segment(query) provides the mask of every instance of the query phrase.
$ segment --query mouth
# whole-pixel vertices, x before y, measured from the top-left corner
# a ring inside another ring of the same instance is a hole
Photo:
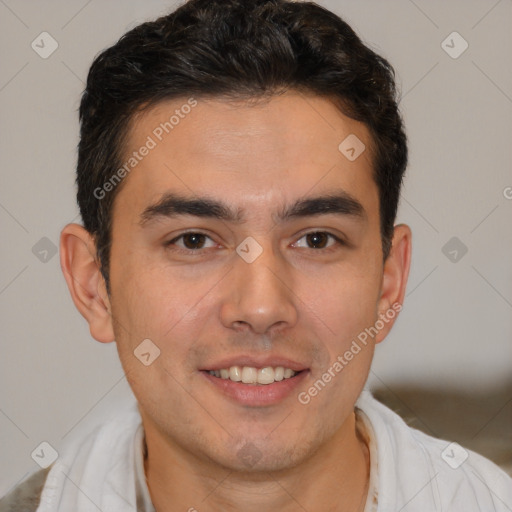
[[[282,366],[273,367],[269,366],[262,368],[258,368],[250,366],[233,366],[217,370],[209,370],[208,373],[213,376],[224,380],[228,380],[235,382],[240,382],[244,384],[255,385],[268,385],[295,377],[299,372],[293,370]]]
[[[212,387],[224,397],[239,405],[259,407],[275,405],[283,401],[294,392],[309,373],[309,369],[294,364],[295,368],[291,368],[287,365],[271,366],[227,365],[223,367],[201,370],[201,372]]]

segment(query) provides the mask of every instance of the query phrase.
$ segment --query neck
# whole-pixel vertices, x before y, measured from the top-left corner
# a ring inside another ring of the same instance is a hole
[[[262,510],[285,512],[290,512],[302,509],[310,511],[327,510],[334,512],[363,512],[368,489],[370,461],[366,435],[357,423],[353,412],[332,439],[319,450],[297,466],[274,472],[237,472],[218,465],[212,461],[199,460],[194,454],[184,451],[164,438],[160,432],[150,424],[144,423],[148,453],[145,462],[145,470],[152,501],[157,512],[192,511],[237,511],[258,512]]]

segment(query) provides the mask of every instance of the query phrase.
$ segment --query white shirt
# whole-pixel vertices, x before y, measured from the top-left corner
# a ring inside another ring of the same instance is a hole
[[[369,392],[363,392],[356,405],[358,421],[363,424],[369,441],[370,463],[370,480],[365,512],[457,512],[512,512],[512,479],[490,461],[475,453],[448,442],[436,439],[407,426],[399,416],[373,398]],[[154,512],[144,474],[143,451],[144,432],[136,401],[131,403],[95,428],[84,438],[65,446],[48,475],[37,512],[115,512]]]

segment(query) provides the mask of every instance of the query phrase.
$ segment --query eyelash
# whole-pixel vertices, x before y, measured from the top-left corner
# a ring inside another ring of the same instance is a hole
[[[205,249],[201,248],[197,249],[188,249],[172,247],[178,240],[183,239],[184,236],[189,234],[200,235],[212,240],[207,234],[199,231],[189,231],[181,234],[168,242],[164,243],[165,247],[176,252],[186,254],[192,254],[197,253],[198,256],[204,253]],[[314,251],[328,253],[333,251],[339,249],[339,246],[347,246],[346,242],[334,234],[327,231],[312,231],[302,235],[297,241],[301,240],[309,235],[316,234],[325,234],[336,242],[334,245],[326,248],[314,248],[308,247],[307,249]]]

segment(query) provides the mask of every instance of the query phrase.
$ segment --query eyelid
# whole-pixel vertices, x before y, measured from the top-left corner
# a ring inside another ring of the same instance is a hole
[[[301,234],[292,245],[293,246],[302,239],[309,235],[317,233],[325,234],[336,242],[336,243],[328,247],[315,249],[316,248],[305,247],[305,249],[318,252],[327,252],[331,250],[335,250],[337,246],[345,246],[349,245],[343,238],[325,229],[319,229],[317,228]],[[197,230],[189,230],[179,234],[172,239],[164,244],[166,248],[174,244],[188,234],[192,234],[201,235],[209,239],[214,242],[213,238],[203,231]],[[201,254],[207,249],[212,249],[212,247],[193,249],[183,248],[178,246],[176,251],[183,252],[188,254],[193,253]]]
[[[316,249],[305,247],[308,249],[319,252],[323,251],[324,252],[336,249],[336,245],[341,246],[348,246],[347,242],[341,237],[327,230],[315,229],[302,234],[293,245],[305,237],[309,235],[318,233],[326,235],[335,241],[335,244],[332,245],[325,248]]]
[[[176,236],[172,239],[168,241],[163,244],[167,247],[175,244],[178,240],[182,239],[185,235],[190,234],[201,235],[210,240],[214,242],[213,238],[205,232],[198,230],[190,230],[183,232]],[[190,249],[179,247],[178,246],[178,250],[189,253],[198,253],[205,250],[204,248],[194,249]]]

